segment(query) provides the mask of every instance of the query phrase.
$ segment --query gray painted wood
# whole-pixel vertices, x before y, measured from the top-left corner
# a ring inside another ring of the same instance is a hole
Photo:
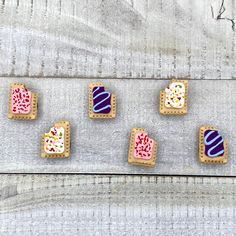
[[[236,78],[235,59],[235,34],[232,30],[230,22],[222,20],[218,21],[212,18],[211,5],[216,16],[221,0],[202,0],[196,1],[184,0],[119,0],[115,1],[105,0],[59,0],[55,1],[43,0],[1,0],[0,5],[0,78],[0,122],[0,172],[22,173],[31,172],[55,173],[62,172],[91,173],[209,175],[235,175],[236,168],[234,159],[235,153],[235,81],[190,81],[190,112],[188,116],[179,118],[161,117],[157,111],[159,90],[166,86],[167,82],[154,80],[173,76],[194,79],[232,79]],[[71,175],[8,175],[0,174],[0,235],[58,235],[228,235],[235,235],[235,178],[172,177]],[[229,162],[227,166],[204,166],[197,163],[197,131],[199,126],[206,123],[215,124],[230,141]],[[118,116],[116,120],[103,122],[89,120],[87,114],[87,85],[90,81],[81,78],[99,77],[110,78],[104,82],[118,95]],[[9,82],[25,81],[28,87],[40,93],[39,117],[37,121],[24,122],[7,120],[7,105]],[[40,155],[40,138],[42,133],[47,131],[54,121],[66,118],[72,122],[72,157],[68,160],[41,160]],[[159,141],[158,166],[151,170],[127,165],[127,155],[130,129],[135,126],[144,126],[153,137]],[[235,18],[235,0],[225,0],[225,17]],[[44,80],[37,79],[15,78],[15,76],[45,77]],[[61,79],[48,79],[48,77],[71,77],[76,78],[71,80]],[[126,77],[134,80],[113,80]],[[141,79],[154,78],[150,80],[137,80]],[[55,99],[56,93],[60,97]]]
[[[235,227],[236,187],[235,178],[210,178],[170,177],[122,176],[58,175],[0,175],[0,234],[5,236],[52,235],[127,235],[169,235],[235,235]]]
[[[236,138],[235,134],[236,126],[235,120],[236,112],[234,108],[236,103],[236,81],[229,81],[193,80],[189,82],[189,114],[182,117],[168,117],[159,115],[159,91],[168,85],[168,81],[147,80],[105,80],[104,83],[110,91],[117,95],[117,118],[113,120],[92,120],[88,118],[88,84],[98,80],[81,79],[78,84],[78,79],[54,79],[0,78],[0,99],[1,103],[0,110],[0,172],[45,173],[66,173],[70,172],[81,173],[163,174],[174,175],[207,175],[234,176],[236,172],[236,164],[235,160],[236,150]],[[224,166],[207,165],[198,163],[198,130],[200,126],[205,124],[216,125],[224,137],[229,140],[229,163]],[[62,119],[68,119],[72,125],[72,141],[71,158],[62,160],[46,160],[40,158],[41,135],[49,130],[53,123]],[[35,121],[16,121],[7,119],[9,86],[11,82],[25,82],[29,89],[39,93],[39,119]],[[153,169],[144,168],[132,166],[127,163],[127,158],[130,132],[133,127],[143,127],[149,132],[151,137],[157,140],[159,144],[157,166]]]
[[[70,77],[155,78],[166,78],[171,76],[182,77],[189,77],[195,79],[227,79],[236,77],[235,59],[235,34],[232,30],[230,21],[225,20],[215,20],[222,0],[200,0],[196,1],[184,0],[111,0],[99,0],[95,1],[87,0],[58,0],[54,1],[44,0],[33,1],[29,0],[1,0],[0,5],[0,75],[11,76],[43,76]],[[225,6],[226,10],[222,17],[235,18],[235,0],[225,0]],[[212,18],[211,5],[216,15]]]

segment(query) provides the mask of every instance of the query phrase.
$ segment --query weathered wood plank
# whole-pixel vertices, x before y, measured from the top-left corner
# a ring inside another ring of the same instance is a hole
[[[200,0],[196,1],[182,0],[148,0],[131,1],[125,0],[100,0],[94,1],[82,0],[78,1],[72,0],[42,0],[38,1],[24,0],[5,0],[0,2],[0,75],[11,76],[36,76],[91,77],[166,78],[171,76],[182,77],[189,77],[195,79],[227,79],[236,77],[235,59],[235,34],[232,30],[231,22],[224,20],[216,20],[212,18],[211,5],[216,17],[222,0]],[[235,18],[235,1],[225,0],[225,6],[226,10],[222,17]]]
[[[123,176],[57,175],[0,175],[0,233],[5,236],[12,235],[16,236],[41,235],[140,235],[234,235],[235,231],[236,185],[235,178],[204,178],[182,177]]]
[[[0,141],[0,172],[33,172],[54,173],[58,172],[95,173],[161,174],[180,175],[225,175],[234,176],[236,172],[236,163],[235,159],[236,147],[235,122],[236,112],[234,108],[236,103],[236,81],[224,81],[198,80],[189,82],[189,115],[181,117],[164,117],[159,114],[159,91],[168,85],[168,81],[144,80],[106,80],[105,84],[111,91],[117,95],[118,113],[116,119],[104,121],[92,120],[88,118],[88,85],[91,80],[81,78],[79,84],[77,79],[52,79],[6,78],[0,78]],[[229,163],[224,166],[209,166],[198,163],[198,130],[200,126],[206,124],[211,124],[217,126],[224,137],[229,140]],[[72,125],[72,154],[70,160],[46,160],[40,158],[40,147],[41,135],[49,130],[52,124],[60,119],[68,119]],[[9,86],[11,82],[25,82],[29,88],[39,93],[39,119],[35,121],[16,121],[7,119]],[[127,158],[130,132],[133,127],[145,127],[151,136],[159,142],[158,159],[158,165],[153,169],[143,168],[132,166],[127,163]]]

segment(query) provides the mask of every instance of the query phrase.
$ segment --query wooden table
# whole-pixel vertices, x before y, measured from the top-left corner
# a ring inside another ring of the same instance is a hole
[[[235,18],[236,8],[234,1],[224,0],[225,13],[218,17],[222,1],[210,0],[116,0],[0,0],[0,184],[0,235],[139,235],[235,235],[236,187],[235,183],[236,163],[234,159],[236,152],[236,108],[236,81],[235,34],[230,19]],[[226,166],[204,165],[198,162],[198,128],[205,124],[215,125],[229,142],[229,162]],[[53,123],[62,119],[68,119],[72,125],[72,154],[69,160],[46,160],[40,158],[40,139]],[[39,94],[39,118],[35,121],[16,121],[7,119],[9,85],[14,82],[23,82],[32,90]],[[134,127],[144,127],[159,144],[157,167],[150,169],[132,166],[127,163],[127,157],[130,131]],[[172,77],[189,79],[189,115],[182,117],[164,117],[159,114],[159,92],[166,87]],[[117,97],[118,112],[115,120],[100,121],[88,119],[88,83],[102,81]]]

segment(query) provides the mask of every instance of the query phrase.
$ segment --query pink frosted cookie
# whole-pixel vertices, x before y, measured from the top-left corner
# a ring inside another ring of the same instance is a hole
[[[136,165],[140,165],[150,167],[154,167],[155,165],[156,158],[157,152],[157,142],[149,137],[148,133],[143,129],[141,128],[133,128],[131,134],[129,150],[128,163]]]
[[[149,160],[152,158],[152,154],[154,145],[154,140],[148,137],[148,134],[145,132],[140,132],[135,135],[134,155],[135,158],[140,159],[138,158],[145,160]]]
[[[11,119],[36,119],[37,117],[37,100],[38,102],[37,94],[27,90],[24,84],[11,84],[10,94],[9,101],[9,110],[8,117]]]

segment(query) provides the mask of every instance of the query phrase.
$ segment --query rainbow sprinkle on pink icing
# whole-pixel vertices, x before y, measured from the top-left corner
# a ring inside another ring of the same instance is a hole
[[[152,158],[152,154],[154,146],[154,140],[148,137],[148,134],[144,132],[140,132],[142,133],[137,133],[135,136],[134,156],[134,157],[138,159],[148,160]]]
[[[12,105],[12,113],[17,114],[29,114],[31,110],[31,101],[32,93],[26,89],[24,88],[18,87],[20,88],[16,88],[12,89],[11,103]]]

